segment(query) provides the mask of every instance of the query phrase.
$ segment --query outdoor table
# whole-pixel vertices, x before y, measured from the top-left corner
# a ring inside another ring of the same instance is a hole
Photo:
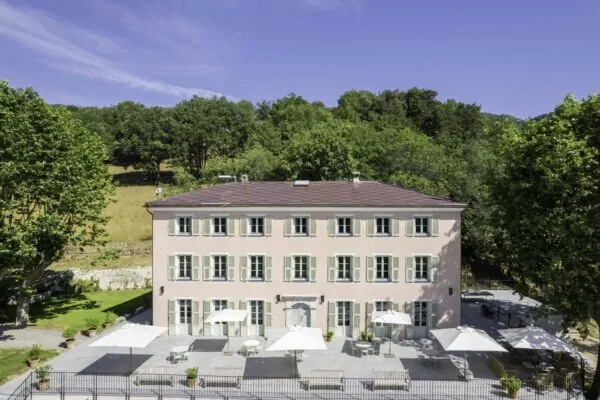
[[[250,339],[243,342],[243,345],[246,350],[246,354],[255,353],[257,348],[260,346],[260,342],[257,340],[254,339]]]
[[[188,347],[184,346],[176,346],[171,349],[171,358],[173,363],[176,363],[184,358],[186,353],[188,352]]]
[[[360,348],[361,353],[363,353],[369,351],[367,350],[372,348],[372,343],[367,341],[358,341],[356,342],[356,346],[359,350]]]

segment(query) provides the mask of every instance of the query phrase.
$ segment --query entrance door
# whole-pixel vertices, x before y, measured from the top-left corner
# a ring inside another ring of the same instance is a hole
[[[228,322],[216,322],[212,324],[212,336],[226,336],[228,331]],[[222,310],[227,309],[228,304],[228,300],[213,300],[212,303],[213,307],[213,311],[218,311]]]
[[[292,306],[291,313],[290,324],[296,326],[311,327],[310,308],[307,304],[303,303],[297,303]]]
[[[377,337],[390,338],[390,327],[391,326],[379,323],[374,323],[373,329],[374,331],[374,335]],[[389,301],[375,301],[374,306],[375,312],[387,311],[391,309],[391,305]]]
[[[250,312],[249,316],[248,333],[249,336],[264,336],[264,301],[258,300],[250,300],[249,303],[249,308]]]
[[[192,335],[192,299],[179,299],[178,302],[179,315],[178,319],[177,334]]]
[[[337,317],[336,330],[335,335],[341,337],[352,337],[352,327],[351,323],[352,317],[352,307],[353,303],[348,301],[341,301],[336,303],[336,313]]]
[[[429,314],[428,305],[429,303],[425,301],[417,301],[413,303],[413,327],[414,337],[419,338],[427,336],[428,332],[428,322]]]

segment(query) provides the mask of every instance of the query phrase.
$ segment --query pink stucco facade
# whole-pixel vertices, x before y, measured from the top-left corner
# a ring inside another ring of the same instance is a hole
[[[405,208],[308,208],[296,209],[277,207],[271,209],[257,208],[204,207],[200,208],[150,208],[153,218],[153,321],[155,325],[169,326],[169,334],[218,335],[228,329],[230,335],[250,336],[265,334],[267,328],[284,327],[296,322],[298,308],[305,309],[302,317],[305,324],[326,330],[334,330],[337,335],[357,336],[363,330],[373,331],[377,329],[369,321],[376,302],[390,301],[394,308],[414,314],[414,301],[422,301],[429,304],[426,326],[402,328],[394,331],[394,335],[423,336],[431,327],[452,327],[460,324],[460,284],[461,247],[460,242],[461,208],[429,208],[425,209]],[[214,329],[203,321],[212,309],[207,308],[215,298],[226,300],[229,307],[248,308],[251,301],[261,301],[263,315],[261,327],[248,329],[247,324],[230,324],[225,328]],[[204,236],[201,231],[189,236],[172,235],[168,221],[181,216],[192,217],[201,226],[204,220],[219,216],[226,216],[233,231],[226,236]],[[313,280],[302,282],[286,281],[284,259],[292,255],[305,255],[315,261]],[[436,257],[437,277],[426,282],[416,282],[407,277],[407,259],[416,255]],[[338,255],[348,255],[357,261],[358,279],[348,282],[330,281],[328,259]],[[254,254],[269,257],[269,281],[243,281],[240,258]],[[378,255],[390,256],[398,265],[392,282],[367,281],[370,274],[368,258]],[[228,266],[233,274],[225,281],[204,280],[202,264],[210,255],[226,255],[234,264]],[[193,255],[197,269],[190,280],[177,280],[169,275],[168,261],[179,254]],[[286,221],[296,215],[307,216],[317,224],[312,235],[304,237],[286,236]],[[416,215],[436,220],[436,235],[419,237],[408,233],[407,226]],[[270,233],[257,237],[240,234],[240,224],[246,224],[249,216],[267,217]],[[331,236],[331,219],[339,216],[347,216],[353,219],[355,235],[347,237]],[[371,236],[368,230],[376,216],[383,216],[394,221],[395,231],[387,237]],[[350,327],[337,327],[339,302],[351,302]],[[192,319],[183,330],[177,324],[185,310],[178,308],[182,300],[190,300]]]

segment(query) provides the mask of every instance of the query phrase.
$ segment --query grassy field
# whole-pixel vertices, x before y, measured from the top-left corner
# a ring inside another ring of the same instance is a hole
[[[149,305],[149,289],[132,290],[86,293],[79,295],[54,297],[43,303],[31,304],[31,325],[42,328],[61,329],[68,327],[73,327],[81,330],[86,328],[85,322],[87,318],[97,319],[102,323],[105,318],[105,313],[109,311],[113,312],[119,316],[132,313],[137,307]],[[15,319],[15,307],[0,308],[0,323],[12,323]]]
[[[28,369],[27,360],[27,354],[30,349],[28,348],[4,348],[0,350],[0,384],[4,383],[12,377],[19,375]],[[40,360],[43,362],[48,360],[58,355],[60,353],[55,350],[49,350],[43,349]]]
[[[156,199],[155,192],[156,186],[118,186],[116,190],[116,201],[108,205],[105,211],[105,215],[110,218],[105,228],[111,242],[130,242],[151,240],[151,216],[147,211],[143,205],[147,202]]]

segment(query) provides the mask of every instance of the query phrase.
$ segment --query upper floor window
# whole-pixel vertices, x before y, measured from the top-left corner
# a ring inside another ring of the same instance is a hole
[[[375,280],[384,281],[389,281],[391,277],[391,260],[390,262],[391,257],[387,256],[375,256]]]
[[[352,218],[348,217],[338,217],[337,220],[337,234],[340,235],[352,235]]]
[[[264,235],[265,233],[265,221],[264,217],[251,217],[248,219],[249,229],[249,233],[252,235]]]
[[[293,256],[293,276],[294,280],[309,280],[309,256]]]
[[[375,220],[375,234],[380,235],[391,235],[391,221],[389,217],[377,217]]]
[[[180,235],[191,235],[192,231],[192,218],[190,217],[178,217],[177,220],[177,234]]]
[[[429,261],[430,257],[426,256],[414,256],[414,280],[420,280],[429,281],[429,268],[430,270]]]
[[[430,235],[430,218],[426,217],[415,217],[414,220],[414,229],[415,235],[421,235],[425,236]]]
[[[227,217],[213,217],[212,222],[212,229],[213,227],[212,233],[215,235],[227,235]]]
[[[177,275],[178,279],[192,279],[192,255],[178,255],[177,258]]]
[[[352,270],[353,266],[352,263],[353,257],[349,256],[337,256],[337,267],[336,280],[352,280]]]
[[[225,255],[214,255],[213,258],[213,279],[220,280],[227,280],[227,261],[228,257]]]
[[[308,235],[309,233],[309,221],[308,217],[294,217],[293,220],[293,234],[296,235]]]
[[[265,280],[265,257],[263,256],[254,255],[249,257],[249,278],[252,280]]]

